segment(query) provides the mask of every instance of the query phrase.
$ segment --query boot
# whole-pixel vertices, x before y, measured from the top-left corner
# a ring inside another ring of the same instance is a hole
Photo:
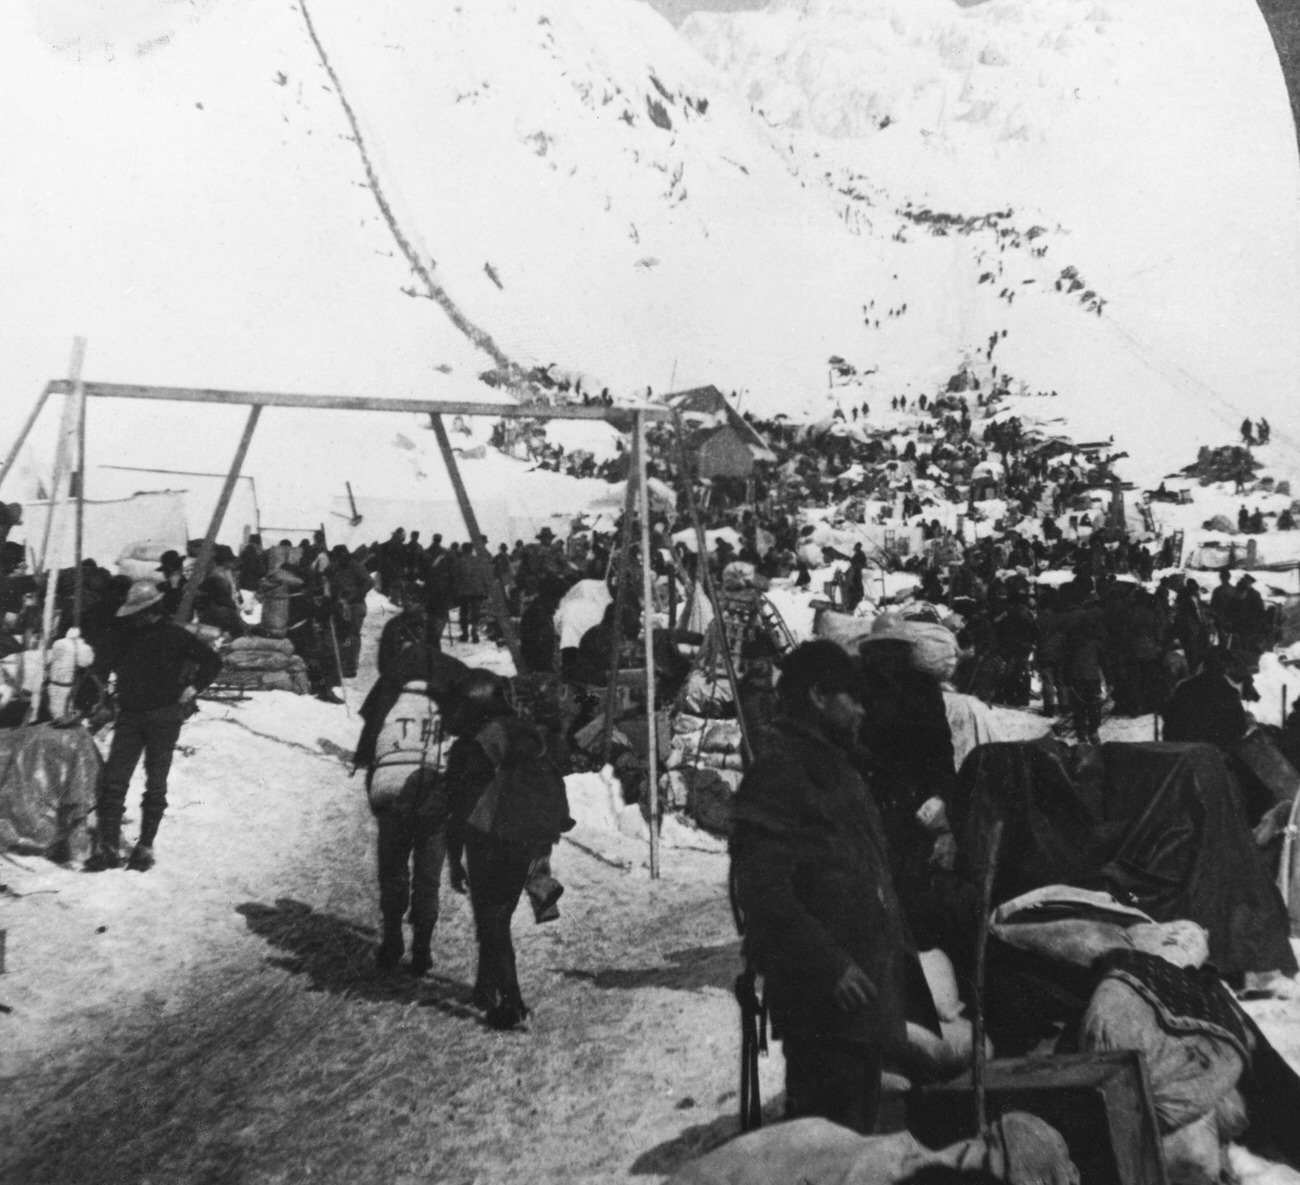
[[[155,865],[155,859],[152,847],[139,842],[133,850],[126,866],[128,870],[140,872],[147,872]]]
[[[137,843],[137,848],[152,849],[161,822],[162,814],[146,810],[142,817],[141,828]]]
[[[422,977],[432,969],[431,945],[433,926],[420,926],[414,930],[409,969],[413,976]]]
[[[120,837],[120,825],[104,824],[97,830],[92,853],[83,866],[84,872],[98,872],[120,868],[123,862],[119,851]]]
[[[376,952],[376,963],[381,970],[389,971],[397,968],[404,952],[404,941],[401,917],[384,919],[383,938]]]
[[[485,1017],[486,1023],[492,1028],[499,1031],[507,1031],[519,1028],[531,1013],[521,1000],[513,1003],[502,1002],[488,1010]]]

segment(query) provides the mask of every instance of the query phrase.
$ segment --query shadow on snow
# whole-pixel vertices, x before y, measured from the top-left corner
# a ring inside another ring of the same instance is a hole
[[[480,1020],[479,1015],[470,1005],[471,992],[468,986],[438,974],[417,979],[404,970],[382,972],[375,964],[376,933],[374,929],[316,909],[292,898],[279,898],[274,905],[252,902],[239,905],[235,911],[245,918],[250,930],[285,955],[267,959],[272,965],[309,979],[311,990],[341,994],[374,1002],[417,1003],[463,1019]]]

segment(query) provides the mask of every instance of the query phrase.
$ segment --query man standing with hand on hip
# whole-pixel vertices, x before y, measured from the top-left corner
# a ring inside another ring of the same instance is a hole
[[[785,659],[777,690],[780,712],[739,788],[733,806],[732,875],[737,904],[745,925],[745,955],[763,977],[775,1037],[782,1040],[786,1066],[787,1118],[820,1116],[864,1134],[875,1127],[884,1061],[905,1046],[906,928],[891,878],[881,816],[869,790],[848,756],[863,714],[855,665],[845,652],[827,640],[801,644]]]
[[[167,620],[163,608],[164,595],[153,580],[135,581],[117,615],[116,629],[99,649],[94,667],[101,679],[116,674],[116,697],[119,708],[110,751],[97,788],[95,845],[83,871],[97,872],[121,867],[120,834],[127,790],[140,757],[144,756],[146,778],[140,836],[126,867],[143,873],[154,866],[153,843],[166,806],[167,781],[174,748],[194,697],[211,683],[221,669],[221,658],[187,630]]]

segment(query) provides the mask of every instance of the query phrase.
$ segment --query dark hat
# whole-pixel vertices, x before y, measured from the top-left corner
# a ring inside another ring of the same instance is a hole
[[[167,550],[162,554],[158,568],[159,571],[167,572],[175,570],[180,570],[183,566],[183,562],[178,551],[174,550]]]
[[[825,694],[832,695],[839,692],[849,692],[855,696],[859,695],[860,675],[854,660],[837,644],[824,638],[800,644],[780,662],[781,679],[777,690],[785,700],[802,698],[814,687]]]
[[[1238,584],[1252,584],[1256,583],[1255,578],[1248,573],[1241,575],[1238,581]]]
[[[553,530],[548,526],[543,526],[537,533],[537,539],[545,541],[549,541],[555,538]]]

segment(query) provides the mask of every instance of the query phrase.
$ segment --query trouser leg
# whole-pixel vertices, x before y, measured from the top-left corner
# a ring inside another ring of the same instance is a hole
[[[822,1117],[864,1135],[873,1132],[880,1101],[883,1061],[880,1051],[874,1047],[847,1045],[828,1041],[785,1039],[783,1045],[786,1067],[786,1118]]]
[[[377,815],[378,828],[377,857],[380,907],[382,918],[382,940],[375,955],[381,969],[396,969],[404,951],[403,921],[409,901],[409,861],[413,835],[410,818],[405,812],[389,811]]]
[[[380,910],[386,923],[395,918],[399,927],[410,903],[410,859],[414,841],[414,829],[411,818],[404,813],[390,811],[377,815],[378,829],[377,855]]]
[[[475,990],[476,999],[487,1007],[521,1007],[523,1003],[517,976],[516,960],[510,932],[511,920],[523,890],[531,862],[530,856],[513,852],[487,839],[470,838],[467,845],[468,869],[471,899],[479,948],[479,959]]]
[[[117,842],[120,832],[126,797],[133,773],[146,746],[147,736],[141,715],[123,712],[118,715],[109,754],[99,780],[96,805],[97,831],[101,840]]]
[[[145,714],[145,739],[144,756],[146,787],[142,802],[142,824],[139,845],[151,848],[167,804],[168,779],[174,752],[183,723],[183,709],[178,705],[172,707],[157,709]]]
[[[411,921],[416,934],[433,932],[439,915],[439,892],[441,873],[446,851],[446,831],[444,821],[438,818],[416,818],[412,838],[412,868]]]

